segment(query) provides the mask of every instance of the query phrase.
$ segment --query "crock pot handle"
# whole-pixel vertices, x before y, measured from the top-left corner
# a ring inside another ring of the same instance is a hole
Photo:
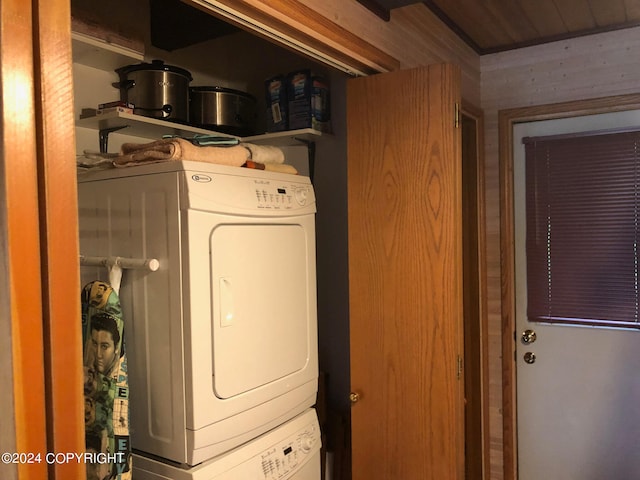
[[[171,114],[173,109],[172,105],[168,104],[165,104],[161,109],[163,112],[163,117],[169,117]]]
[[[128,80],[123,80],[119,82],[116,82],[112,83],[112,86],[119,89],[123,89],[127,90],[135,86],[135,81],[130,79]]]
[[[162,113],[163,118],[166,118],[170,116],[173,110],[173,109],[172,105],[168,104],[164,104],[161,108],[152,108],[136,107],[136,110],[140,110],[148,112],[157,112],[161,111]]]

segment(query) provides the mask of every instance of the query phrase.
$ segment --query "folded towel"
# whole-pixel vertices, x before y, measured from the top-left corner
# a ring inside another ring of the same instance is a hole
[[[76,158],[77,172],[80,173],[96,169],[102,169],[113,168],[113,159],[118,155],[114,153],[104,153],[88,150],[84,150],[83,155],[77,156]]]
[[[283,151],[278,147],[266,145],[257,145],[249,143],[240,143],[240,145],[246,148],[249,152],[249,159],[255,162],[263,164],[283,164],[285,159]]]
[[[292,174],[297,175],[298,173],[297,169],[291,165],[285,164],[263,164],[248,160],[243,166],[243,167],[262,170],[275,172]]]
[[[275,172],[292,174],[297,175],[298,173],[297,169],[291,165],[287,164],[265,164],[265,171],[271,171]]]
[[[239,145],[231,146],[197,146],[182,138],[170,138],[144,144],[126,143],[121,146],[121,154],[112,160],[115,167],[123,167],[141,164],[176,160],[197,161],[234,166],[242,166],[249,157],[249,150]]]

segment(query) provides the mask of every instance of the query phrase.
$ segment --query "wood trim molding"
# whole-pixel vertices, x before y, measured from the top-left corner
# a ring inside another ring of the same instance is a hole
[[[517,123],[563,118],[636,109],[640,109],[640,94],[625,95],[511,109],[499,111],[499,150],[500,172],[501,240],[502,329],[503,441],[504,480],[517,480],[517,435],[516,372],[514,359],[515,345],[515,262],[513,208],[513,126]]]
[[[36,34],[34,42],[35,62],[36,126],[40,212],[40,233],[41,241],[43,313],[47,426],[47,452],[83,452],[85,448],[84,427],[84,413],[81,324],[79,298],[79,257],[77,213],[77,198],[74,129],[72,61],[70,34],[71,14],[69,0],[37,0],[32,3],[36,9],[34,17]],[[80,462],[53,463],[49,468],[51,478],[84,478],[86,466]]]
[[[515,295],[514,291],[515,271],[513,217],[513,203],[512,166],[513,162],[512,147],[513,143],[512,138],[513,121],[508,112],[499,112],[499,148],[500,170],[500,193],[501,215],[500,223],[502,292],[502,368],[503,426],[503,452],[504,480],[517,480],[516,464],[517,438],[515,432],[516,425],[515,408],[515,376],[514,353],[515,345],[513,340],[515,329]]]
[[[475,120],[476,124],[477,146],[477,208],[477,233],[478,279],[479,300],[478,311],[480,319],[480,360],[482,419],[482,450],[483,478],[490,479],[490,432],[489,427],[490,423],[489,406],[489,350],[487,288],[487,276],[486,211],[485,178],[484,127],[484,112],[463,99],[462,104],[462,113]]]
[[[3,291],[1,295],[4,313],[10,313],[2,317],[3,337],[7,339],[8,350],[1,352],[0,367],[3,371],[2,404],[4,417],[1,427],[3,451],[46,453],[46,431],[41,289],[36,152],[33,79],[32,26],[32,6],[30,0],[3,0],[0,10],[0,203],[2,210],[0,217],[3,257],[2,263]],[[47,478],[47,463],[0,464],[1,478]]]
[[[399,60],[386,53],[298,1],[294,0],[206,0],[189,0],[194,6],[213,13],[231,22],[244,29],[249,29],[263,37],[290,47],[297,46],[300,53],[316,52],[320,56],[344,65],[355,74],[366,75],[397,70],[401,68]]]

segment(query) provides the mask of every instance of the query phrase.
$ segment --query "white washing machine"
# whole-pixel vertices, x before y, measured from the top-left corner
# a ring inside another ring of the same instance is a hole
[[[310,409],[283,425],[227,453],[194,467],[184,468],[144,456],[134,455],[133,462],[133,479],[138,480],[321,480],[321,464],[320,459],[321,437],[315,410]]]
[[[157,259],[161,265],[157,271],[127,270],[123,276],[120,298],[124,311],[126,347],[129,367],[131,435],[133,449],[187,465],[195,465],[226,452],[286,422],[315,404],[318,376],[315,259],[315,198],[311,183],[306,177],[194,162],[167,162],[158,164],[92,172],[79,176],[80,253],[85,256]],[[82,283],[106,277],[105,268],[82,267]]]

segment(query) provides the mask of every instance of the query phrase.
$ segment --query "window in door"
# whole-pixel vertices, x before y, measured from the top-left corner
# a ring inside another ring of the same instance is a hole
[[[528,316],[530,321],[597,326],[639,328],[639,245],[640,131],[620,131],[524,138],[526,155],[527,263]]]

